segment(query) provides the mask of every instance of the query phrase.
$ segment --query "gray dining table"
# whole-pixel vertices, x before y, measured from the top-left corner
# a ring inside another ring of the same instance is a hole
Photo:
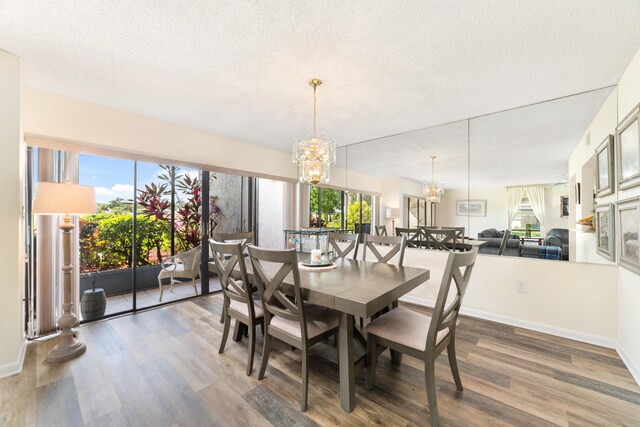
[[[355,408],[355,375],[365,367],[365,357],[355,360],[354,339],[359,338],[359,342],[363,345],[362,338],[356,330],[354,335],[354,316],[365,318],[369,318],[430,278],[430,270],[421,268],[405,267],[388,264],[340,258],[333,259],[336,268],[329,270],[318,270],[300,269],[301,286],[304,299],[309,302],[336,310],[340,313],[338,339],[338,353],[341,407],[349,413]],[[282,283],[293,285],[293,277],[290,273]],[[251,280],[252,272],[249,260],[246,258],[248,272]]]

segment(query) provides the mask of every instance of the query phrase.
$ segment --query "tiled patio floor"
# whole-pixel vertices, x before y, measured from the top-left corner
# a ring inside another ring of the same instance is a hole
[[[160,288],[151,288],[137,292],[137,309],[145,308],[164,303],[191,297],[195,295],[194,290],[190,282],[173,285],[173,291],[169,285],[165,285],[162,300],[159,302]],[[127,311],[132,309],[133,303],[133,293],[129,293],[107,297],[107,305],[105,315],[110,315],[116,313]],[[210,291],[213,292],[221,289],[219,281],[217,277],[210,278]],[[199,296],[201,293],[201,285],[199,280],[195,280]]]

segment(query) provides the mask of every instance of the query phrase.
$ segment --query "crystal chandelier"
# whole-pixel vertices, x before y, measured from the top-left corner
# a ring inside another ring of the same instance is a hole
[[[444,193],[444,188],[443,190],[442,184],[436,184],[435,179],[435,160],[436,156],[431,156],[432,164],[432,178],[431,183],[425,183],[423,186],[423,192],[427,201],[433,203],[441,202],[441,198]]]
[[[336,145],[334,141],[322,135],[316,135],[316,93],[317,87],[323,82],[318,79],[311,79],[308,84],[314,88],[313,136],[297,139],[293,142],[292,156],[293,162],[298,165],[298,178],[301,183],[307,183],[315,186],[320,183],[327,183],[330,179],[330,166],[336,164]]]

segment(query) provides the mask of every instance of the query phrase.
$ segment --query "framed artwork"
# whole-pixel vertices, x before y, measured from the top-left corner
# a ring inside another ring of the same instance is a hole
[[[608,135],[596,150],[596,196],[599,197],[611,194],[615,191],[614,174],[614,139],[612,135]]]
[[[456,203],[456,215],[461,216],[486,216],[486,210],[487,200],[457,200]]]
[[[640,275],[640,241],[639,237],[640,227],[640,198],[632,198],[617,203],[618,221],[619,251],[618,264],[623,267]]]
[[[624,189],[636,186],[640,184],[640,105],[635,107],[616,128],[616,137],[617,167],[618,171],[617,175],[618,189]]]
[[[614,205],[609,203],[609,204],[596,205],[595,212],[596,238],[597,242],[596,250],[598,254],[611,261],[615,261],[615,228]]]
[[[560,202],[561,210],[561,217],[568,217],[569,215],[569,197],[567,196],[561,196],[561,204]]]

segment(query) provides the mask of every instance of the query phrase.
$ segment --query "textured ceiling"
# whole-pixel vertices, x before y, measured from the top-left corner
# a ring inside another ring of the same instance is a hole
[[[372,2],[368,1],[267,1],[146,0],[0,1],[0,48],[21,55],[26,85],[288,152],[293,137],[306,134],[311,130],[312,90],[306,85],[309,78],[318,77],[325,80],[318,93],[318,126],[342,145],[383,137],[615,84],[640,45],[640,1],[538,0],[534,2],[502,0]],[[574,135],[583,131],[592,116],[575,119]]]

